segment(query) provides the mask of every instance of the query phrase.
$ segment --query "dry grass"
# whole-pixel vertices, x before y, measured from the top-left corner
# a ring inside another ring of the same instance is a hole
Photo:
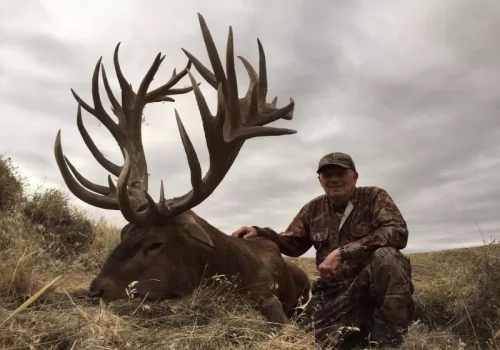
[[[292,323],[282,329],[271,327],[249,302],[231,294],[229,286],[222,277],[214,287],[201,286],[194,295],[180,299],[151,304],[136,299],[108,304],[94,304],[86,296],[86,288],[109,251],[118,241],[119,229],[108,226],[104,220],[95,222],[86,219],[84,213],[70,206],[62,192],[48,189],[26,197],[24,190],[26,182],[17,174],[9,159],[0,156],[0,194],[5,200],[0,201],[0,311],[0,349],[289,349],[312,349],[312,335],[304,333]],[[500,349],[500,245],[493,243],[481,247],[411,255],[418,305],[418,321],[413,324],[401,349]],[[294,259],[313,279],[317,276],[313,259],[300,258]],[[62,277],[34,301],[29,299],[57,276]],[[17,314],[6,322],[4,321],[17,310]],[[64,235],[70,231],[71,240]]]

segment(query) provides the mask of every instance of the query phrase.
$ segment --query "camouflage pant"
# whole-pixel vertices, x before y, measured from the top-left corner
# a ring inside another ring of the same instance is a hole
[[[312,298],[298,319],[298,323],[310,330],[315,331],[317,344],[325,348],[342,344],[342,348],[348,348],[354,344],[366,341],[366,337],[370,332],[370,340],[385,344],[401,339],[401,335],[406,331],[415,309],[414,302],[412,296],[414,290],[411,280],[411,268],[409,259],[396,249],[386,247],[378,249],[372,254],[368,263],[355,278],[342,281],[327,283],[319,279],[313,282]],[[360,332],[349,330],[349,327],[358,327]]]

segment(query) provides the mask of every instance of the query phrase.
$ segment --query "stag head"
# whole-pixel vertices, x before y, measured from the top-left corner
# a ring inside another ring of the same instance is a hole
[[[95,69],[92,85],[94,108],[89,106],[73,92],[78,103],[77,124],[85,143],[99,163],[107,170],[118,177],[116,187],[109,176],[107,187],[92,183],[79,174],[62,152],[60,130],[57,136],[55,146],[55,157],[62,175],[70,191],[84,202],[100,208],[119,210],[129,223],[122,231],[122,240],[108,258],[101,271],[91,285],[91,294],[109,300],[123,297],[128,284],[135,280],[140,282],[136,287],[140,295],[147,295],[151,298],[176,295],[191,288],[202,276],[190,276],[198,265],[217,252],[220,231],[213,235],[214,229],[190,210],[210,196],[226,175],[246,140],[255,137],[295,134],[295,130],[264,126],[279,119],[292,119],[294,104],[293,100],[283,108],[276,108],[277,97],[270,103],[266,102],[267,88],[267,74],[264,50],[258,39],[259,69],[258,74],[246,59],[240,57],[251,79],[244,98],[239,98],[234,60],[232,27],[229,27],[226,54],[226,73],[223,67],[209,30],[203,18],[199,13],[199,22],[213,72],[204,66],[197,58],[183,49],[189,60],[186,68],[178,74],[174,74],[168,83],[150,92],[148,88],[164,57],[158,56],[135,93],[122,74],[118,61],[118,45],[115,51],[114,63],[122,92],[122,105],[113,97],[103,67],[103,81],[119,123],[113,122],[100,101],[98,86],[100,59]],[[209,170],[204,176],[195,150],[176,110],[175,114],[179,131],[190,169],[192,189],[181,197],[165,199],[163,181],[161,183],[159,201],[155,202],[148,193],[148,173],[141,136],[141,115],[146,104],[161,101],[173,101],[168,95],[187,93],[193,89],[202,120],[210,162]],[[125,163],[122,167],[112,163],[101,154],[82,125],[81,106],[96,117],[108,128],[122,150]],[[190,70],[192,64],[200,74],[218,93],[216,114],[212,115],[207,103]],[[191,82],[191,88],[173,89],[174,85],[187,73]]]
[[[193,290],[199,283],[200,277],[192,273],[200,271],[193,266],[204,266],[206,260],[221,252],[215,251],[216,246],[206,233],[210,228],[203,220],[199,220],[195,214],[189,211],[180,214],[161,225],[155,225],[151,227],[143,227],[128,223],[122,230],[121,234],[122,240],[105,262],[99,275],[92,282],[90,288],[90,296],[102,298],[109,301],[126,297],[126,288],[131,282],[138,281],[134,287],[136,296],[145,297],[152,300],[182,296],[188,291]]]

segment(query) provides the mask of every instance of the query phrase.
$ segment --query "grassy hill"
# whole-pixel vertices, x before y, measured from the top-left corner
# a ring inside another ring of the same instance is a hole
[[[312,349],[312,335],[304,333],[292,323],[283,329],[273,329],[246,301],[232,295],[223,280],[214,290],[203,286],[193,295],[179,300],[152,304],[136,300],[124,301],[107,304],[94,304],[86,298],[86,291],[91,279],[108,253],[118,241],[119,228],[109,226],[104,220],[91,221],[77,208],[70,205],[64,193],[53,189],[42,189],[32,194],[25,194],[26,182],[8,158],[0,157],[0,285],[0,349],[294,349]],[[500,244],[492,243],[479,247],[428,253],[411,254],[418,307],[417,319],[406,338],[403,349],[500,349]],[[317,276],[313,258],[298,258],[293,260],[306,270],[312,279]],[[38,296],[37,292],[59,277],[45,292]],[[497,345],[493,343],[497,331]]]

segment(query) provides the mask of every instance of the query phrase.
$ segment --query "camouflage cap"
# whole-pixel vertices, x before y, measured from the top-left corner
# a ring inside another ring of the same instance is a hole
[[[355,163],[349,155],[341,152],[333,152],[335,153],[330,153],[322,157],[319,162],[318,166],[317,173],[320,173],[321,169],[329,165],[336,165],[356,171]]]

